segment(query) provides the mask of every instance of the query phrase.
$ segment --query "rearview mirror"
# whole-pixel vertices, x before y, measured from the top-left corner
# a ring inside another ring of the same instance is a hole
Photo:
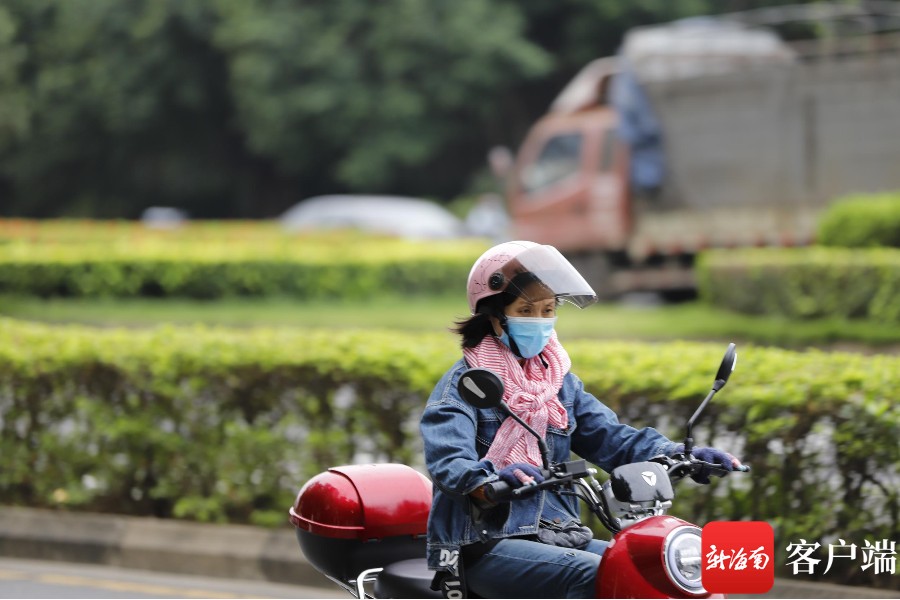
[[[490,370],[479,368],[473,368],[464,372],[458,383],[458,390],[463,399],[473,406],[480,409],[498,408],[501,404],[504,391],[504,385],[498,376]]]
[[[504,386],[500,378],[492,371],[481,368],[473,368],[464,372],[460,378],[457,387],[458,391],[463,399],[471,405],[479,409],[498,409],[518,423],[532,435],[536,438],[544,469],[549,470],[549,450],[543,437],[519,416],[515,414],[503,400]]]
[[[713,387],[717,391],[724,387],[736,365],[737,357],[736,348],[734,343],[730,343],[723,358],[721,365],[719,367]]]
[[[735,343],[730,343],[719,367],[712,389],[688,421],[686,428],[687,433],[684,444],[685,448],[684,452],[687,457],[690,457],[693,447],[692,429],[693,425],[713,396],[725,385],[736,365],[737,357]]]

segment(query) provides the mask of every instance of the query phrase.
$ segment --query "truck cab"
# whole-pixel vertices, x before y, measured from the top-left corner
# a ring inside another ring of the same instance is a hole
[[[555,246],[563,252],[578,253],[600,249],[618,252],[625,251],[631,222],[627,171],[628,151],[617,139],[615,130],[617,118],[615,113],[609,106],[598,106],[569,114],[552,113],[538,122],[523,143],[517,158],[508,191],[509,202],[519,236],[525,239],[535,239]]]
[[[640,192],[634,193],[630,176],[631,160],[629,148],[618,135],[619,114],[609,101],[609,94],[617,69],[618,59],[611,57],[596,60],[586,66],[559,95],[548,112],[531,127],[519,149],[507,180],[506,198],[514,226],[515,237],[553,245],[566,254],[603,298],[612,298],[624,292],[641,289],[666,290],[690,290],[694,282],[688,269],[679,261],[665,268],[664,279],[660,277],[658,265],[635,267],[646,259],[635,246],[635,228],[646,208],[655,209]]]

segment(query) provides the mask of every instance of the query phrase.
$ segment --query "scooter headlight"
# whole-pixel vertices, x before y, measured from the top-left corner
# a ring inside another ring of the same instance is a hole
[[[701,583],[702,566],[701,555],[702,550],[701,539],[701,530],[694,526],[683,526],[675,529],[668,534],[665,540],[663,549],[665,570],[668,577],[677,588],[690,594],[701,594],[705,593]]]

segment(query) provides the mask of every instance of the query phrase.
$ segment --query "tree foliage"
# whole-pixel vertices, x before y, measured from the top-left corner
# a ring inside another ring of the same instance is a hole
[[[303,197],[324,192],[392,192],[446,199],[467,191],[491,144],[515,145],[568,78],[589,59],[613,53],[628,27],[709,11],[742,8],[741,2],[643,0],[626,4],[612,0],[429,0],[131,0],[7,0],[0,10],[0,216],[136,217],[150,205],[178,205],[196,217],[272,217]]]
[[[281,172],[290,174],[323,172],[350,189],[390,190],[397,176],[436,159],[444,149],[464,145],[492,114],[491,96],[520,79],[541,75],[551,66],[546,54],[522,37],[522,17],[510,6],[482,0],[431,2],[408,0],[362,3],[349,0],[315,3],[225,0],[219,1],[222,19],[214,40],[227,59],[236,119],[253,153],[272,159]]]

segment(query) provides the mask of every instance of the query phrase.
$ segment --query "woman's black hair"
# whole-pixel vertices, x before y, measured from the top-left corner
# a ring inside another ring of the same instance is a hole
[[[525,272],[517,274],[502,292],[482,298],[476,305],[475,314],[467,319],[454,322],[456,327],[451,330],[462,337],[462,348],[475,348],[488,335],[494,335],[495,333],[490,317],[497,317],[502,324],[505,320],[505,307],[513,303],[527,286],[539,280],[532,272]]]
[[[503,292],[483,298],[476,304],[476,313],[467,319],[454,322],[456,326],[452,331],[458,334],[463,338],[461,344],[463,348],[475,348],[486,336],[495,334],[490,317],[495,317],[503,321],[504,308],[516,300],[518,296],[508,291]]]

